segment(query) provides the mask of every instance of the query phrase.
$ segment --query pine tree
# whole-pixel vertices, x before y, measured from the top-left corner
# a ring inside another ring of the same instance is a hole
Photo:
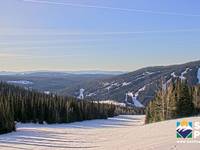
[[[170,84],[164,92],[162,89],[158,91],[155,97],[150,103],[146,110],[146,123],[156,122],[159,121],[181,117],[185,117],[190,116],[194,114],[194,110],[198,110],[194,108],[194,102],[195,102],[197,107],[198,100],[197,92],[197,89],[195,94],[194,95],[194,91],[187,83],[177,79],[171,83]],[[197,99],[194,100],[194,96]]]
[[[193,103],[192,96],[190,93],[190,91],[188,85],[187,86],[186,82],[183,83],[182,82],[178,91],[178,95],[177,108],[177,113],[178,117],[184,117],[192,115],[194,111],[194,107]]]
[[[81,101],[71,97],[65,97],[54,95],[48,95],[32,90],[25,90],[25,89],[4,83],[0,83],[0,133],[4,133],[12,131],[15,129],[15,125],[14,121],[28,123],[26,122],[41,123],[45,122],[50,123],[64,123],[78,121],[93,119],[104,119],[108,117],[112,117],[119,114],[123,113],[127,114],[131,114],[142,113],[130,108],[126,108],[118,106],[114,106],[109,104],[102,104],[91,101],[83,100]]]

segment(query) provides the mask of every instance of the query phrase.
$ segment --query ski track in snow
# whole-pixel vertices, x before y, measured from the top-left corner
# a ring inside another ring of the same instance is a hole
[[[17,132],[14,132],[6,134],[0,135],[0,149],[10,150],[19,149],[38,149],[36,150],[50,149],[102,149],[101,144],[109,140],[108,137],[113,135],[112,129],[118,129],[122,128],[122,130],[130,125],[134,125],[138,126],[144,124],[144,116],[134,116],[129,115],[125,116],[118,116],[113,118],[85,121],[66,124],[54,124],[50,125],[46,124],[42,125],[38,124],[34,124],[30,123],[26,124],[17,123]]]
[[[73,149],[78,150],[132,150],[173,150],[177,149],[186,150],[190,149],[193,150],[199,150],[199,144],[182,144],[176,143],[177,140],[175,135],[176,131],[176,127],[175,126],[177,121],[181,121],[182,119],[166,121],[144,125],[144,116],[135,115],[131,115],[123,116],[124,115],[112,118],[99,120],[94,120],[78,122],[66,124],[54,124],[50,125],[44,124],[45,125],[33,124],[17,124],[17,132],[0,135],[0,149],[5,150],[53,150],[51,149],[58,150],[69,150]],[[189,118],[183,118],[189,121],[195,121],[199,120],[199,117],[193,117]],[[158,132],[161,128],[163,132]],[[200,141],[200,138],[195,139]]]

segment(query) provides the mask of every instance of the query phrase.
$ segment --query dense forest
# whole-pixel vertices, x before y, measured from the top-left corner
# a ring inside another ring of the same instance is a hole
[[[94,119],[105,119],[108,117],[112,117],[119,114],[136,114],[141,113],[141,110],[130,108],[123,107],[107,104],[101,104],[96,102],[84,100],[78,100],[74,98],[70,97],[65,97],[54,95],[49,95],[35,91],[30,91],[23,88],[18,87],[1,82],[0,85],[0,134],[10,132],[15,130],[15,121],[25,123],[29,122],[38,123],[67,123],[77,121],[87,120]]]
[[[160,121],[171,119],[186,117],[199,114],[200,112],[200,86],[194,86],[192,87],[188,85],[186,80],[175,79],[168,85],[167,89],[163,89],[161,88],[157,93],[155,97],[149,104],[146,110],[146,123],[150,123]]]

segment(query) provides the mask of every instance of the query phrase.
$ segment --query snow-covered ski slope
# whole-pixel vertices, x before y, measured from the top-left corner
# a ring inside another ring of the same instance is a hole
[[[165,122],[153,123],[148,125],[144,125],[144,116],[119,116],[114,118],[110,118],[107,120],[95,120],[79,122],[67,124],[40,125],[38,124],[17,124],[17,132],[7,133],[9,134],[0,135],[0,149],[3,150],[69,150],[125,150],[189,150],[199,150],[199,144],[176,144],[176,120],[164,121]],[[191,118],[187,118],[186,120],[191,121],[198,121],[200,117],[195,117]]]

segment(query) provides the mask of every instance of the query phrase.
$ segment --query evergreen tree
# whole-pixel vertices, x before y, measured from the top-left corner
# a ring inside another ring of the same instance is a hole
[[[194,114],[195,110],[198,112],[197,106],[200,106],[200,101],[199,97],[200,93],[197,89],[199,89],[200,91],[200,87],[193,90],[193,88],[188,85],[186,81],[182,81],[178,79],[177,78],[174,82],[173,80],[164,92],[162,89],[158,91],[154,99],[151,101],[146,109],[146,123],[148,123],[160,121],[164,120],[190,116]],[[193,106],[195,102],[196,106]]]
[[[15,129],[14,121],[26,123],[28,122],[39,123],[47,122],[48,123],[64,123],[78,121],[94,119],[104,119],[108,117],[112,117],[119,114],[135,114],[142,113],[132,108],[128,108],[106,104],[102,104],[91,101],[83,100],[78,100],[75,98],[69,97],[65,97],[54,95],[48,95],[32,90],[31,91],[18,87],[4,83],[0,83],[0,133],[4,133],[12,131]]]
[[[184,117],[192,115],[194,111],[194,106],[192,98],[192,94],[191,96],[190,91],[188,85],[187,86],[186,82],[182,82],[184,83],[180,83],[180,86],[177,92],[178,97],[176,111],[177,109],[177,116],[180,117]]]

